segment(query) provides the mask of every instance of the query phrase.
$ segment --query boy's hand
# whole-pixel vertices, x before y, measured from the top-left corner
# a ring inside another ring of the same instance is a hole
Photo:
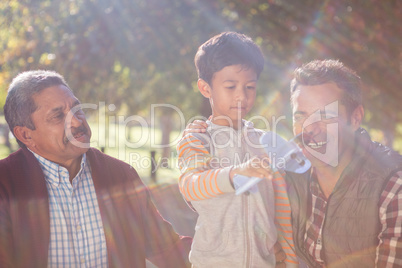
[[[239,165],[233,167],[231,171],[230,172],[230,179],[233,183],[233,178],[236,174],[243,175],[249,177],[251,177],[266,178],[271,180],[273,177],[273,172],[271,168],[269,162],[270,164],[269,158],[266,154],[262,156],[255,156],[253,157],[248,161]]]
[[[274,244],[274,252],[276,260],[276,266],[274,267],[279,268],[286,267],[286,264],[284,262],[286,258],[286,255],[281,246],[279,242],[276,242],[275,246]]]
[[[207,125],[205,121],[200,120],[196,120],[191,123],[189,123],[186,127],[186,128],[183,132],[182,137],[190,133],[205,133],[206,131]]]

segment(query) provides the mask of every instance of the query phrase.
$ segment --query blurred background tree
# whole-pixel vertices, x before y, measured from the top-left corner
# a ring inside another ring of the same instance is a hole
[[[366,111],[365,124],[377,140],[393,146],[402,152],[402,92],[401,88],[402,82],[402,0],[360,0],[350,1],[306,0],[302,1],[282,0],[64,0],[5,0],[0,3],[0,108],[4,105],[7,88],[13,77],[20,72],[33,69],[52,69],[64,75],[71,88],[83,103],[97,103],[113,104],[116,108],[115,113],[127,116],[138,114],[150,119],[151,104],[167,104],[178,108],[184,115],[186,121],[197,115],[208,117],[210,113],[208,102],[197,92],[196,83],[197,77],[193,61],[198,46],[214,35],[224,31],[238,31],[251,36],[261,47],[266,59],[266,65],[259,84],[259,95],[256,106],[250,115],[263,115],[270,121],[283,115],[287,117],[280,124],[282,134],[290,136],[289,81],[294,68],[309,60],[329,58],[339,59],[358,72],[365,83],[364,94]],[[155,109],[156,119],[153,126],[162,129],[161,144],[169,144],[171,130],[181,130],[185,126],[178,123],[177,111],[169,107]],[[165,148],[163,155],[169,155],[170,146]]]

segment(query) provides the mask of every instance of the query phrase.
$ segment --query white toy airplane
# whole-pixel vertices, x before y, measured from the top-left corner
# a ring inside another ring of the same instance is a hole
[[[267,132],[260,137],[260,144],[264,146],[264,148],[270,159],[270,164],[273,171],[288,171],[301,174],[307,171],[311,166],[310,162],[303,154],[301,150],[294,140],[299,138],[301,134],[298,135],[289,141],[287,141],[280,136],[273,132]],[[241,175],[237,175],[232,179],[236,190],[236,196],[247,191],[253,193],[258,191],[257,183],[261,181],[264,178],[253,177],[249,177]]]

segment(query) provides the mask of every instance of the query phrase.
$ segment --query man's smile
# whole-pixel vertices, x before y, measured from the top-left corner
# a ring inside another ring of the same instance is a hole
[[[326,145],[329,142],[325,141],[322,141],[318,142],[310,142],[307,144],[306,145],[311,148],[314,149],[319,149]]]

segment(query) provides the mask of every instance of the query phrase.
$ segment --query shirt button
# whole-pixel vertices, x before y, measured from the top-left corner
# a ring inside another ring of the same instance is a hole
[[[77,227],[76,227],[78,231],[81,230],[81,225],[77,225]]]
[[[85,263],[85,259],[83,258],[81,258],[81,263]]]

